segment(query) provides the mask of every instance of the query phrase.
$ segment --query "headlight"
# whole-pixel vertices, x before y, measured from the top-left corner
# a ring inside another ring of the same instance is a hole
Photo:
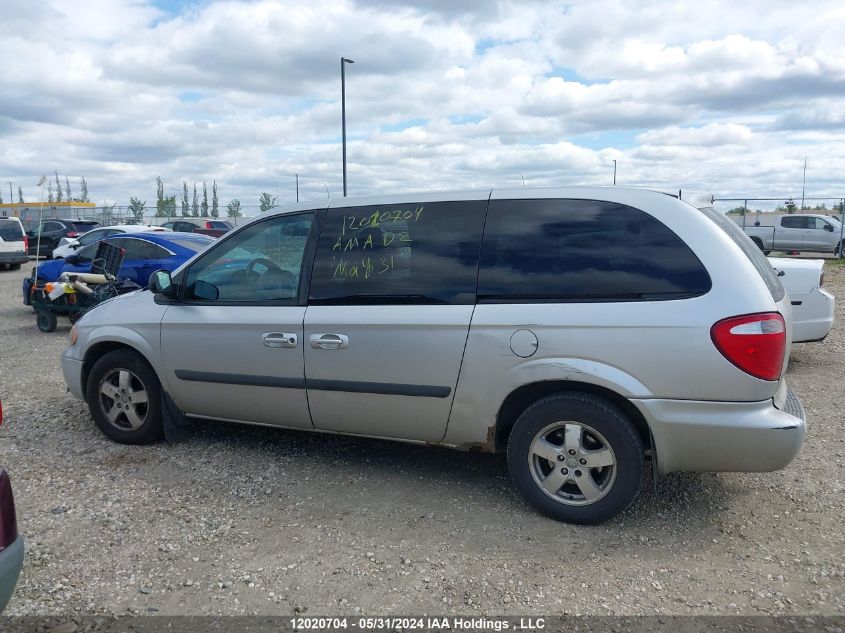
[[[77,326],[74,324],[71,329],[69,335],[70,345],[75,345],[77,341],[78,337],[78,333]]]

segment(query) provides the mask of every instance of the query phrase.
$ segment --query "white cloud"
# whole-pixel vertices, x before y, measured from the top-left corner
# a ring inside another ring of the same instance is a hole
[[[130,195],[152,199],[157,174],[176,189],[183,180],[217,180],[223,201],[235,196],[254,206],[260,192],[279,189],[284,201],[293,196],[293,173],[300,173],[303,193],[312,198],[340,190],[339,59],[342,54],[357,61],[348,70],[349,170],[351,192],[519,184],[607,183],[616,158],[620,183],[707,189],[733,195],[790,195],[799,187],[804,154],[809,156],[808,189],[819,194],[843,195],[839,175],[845,162],[845,50],[838,34],[845,32],[845,10],[837,2],[819,1],[810,6],[787,1],[732,3],[582,1],[552,2],[411,0],[205,1],[165,13],[147,0],[6,0],[0,28],[0,58],[5,60],[0,101],[0,180],[20,183],[32,198],[38,174],[52,171],[87,176],[93,197],[126,203]]]

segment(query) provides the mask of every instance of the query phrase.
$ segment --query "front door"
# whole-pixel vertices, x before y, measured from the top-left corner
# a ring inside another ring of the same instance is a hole
[[[312,428],[306,397],[303,350],[303,320],[305,312],[305,297],[302,291],[305,253],[315,227],[314,212],[308,212],[275,216],[253,224],[217,244],[177,277],[181,300],[169,306],[162,321],[161,336],[163,354],[174,401],[183,412],[196,416],[281,426]]]
[[[480,241],[487,198],[460,202],[418,202],[330,208],[318,243],[304,333],[307,392],[315,428],[340,432],[436,442],[445,435],[474,306]]]

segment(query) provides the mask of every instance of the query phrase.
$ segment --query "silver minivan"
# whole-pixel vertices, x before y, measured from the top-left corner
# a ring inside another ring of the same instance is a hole
[[[791,341],[790,304],[774,270],[738,225],[711,210],[699,211],[671,195],[641,189],[588,187],[480,191],[334,200],[267,213],[232,231],[172,274],[154,273],[149,289],[113,299],[88,312],[74,327],[61,364],[71,393],[87,402],[95,422],[106,435],[121,443],[156,442],[187,417],[367,436],[506,454],[513,481],[528,502],[547,515],[574,523],[598,523],[614,516],[633,503],[648,474],[678,471],[768,471],[786,467],[799,451],[805,434],[804,411],[783,380]]]

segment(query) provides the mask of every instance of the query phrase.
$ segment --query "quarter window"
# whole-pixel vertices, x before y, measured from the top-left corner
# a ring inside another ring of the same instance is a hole
[[[479,301],[496,302],[521,301],[633,301],[685,298],[706,293],[712,284],[702,264],[682,240],[664,225],[644,212],[621,204],[587,200],[538,199],[534,200],[496,200],[491,202],[485,231],[478,290]]]
[[[313,213],[279,216],[253,224],[225,241],[197,261],[188,271],[185,284],[186,299],[207,301],[208,291],[198,292],[198,282],[206,288],[210,285],[217,289],[217,301],[270,301],[295,302],[298,297],[304,255],[313,220]]]
[[[381,304],[474,304],[481,236],[487,200],[475,201],[390,204],[330,209],[319,239],[312,280],[310,303],[326,305]]]

